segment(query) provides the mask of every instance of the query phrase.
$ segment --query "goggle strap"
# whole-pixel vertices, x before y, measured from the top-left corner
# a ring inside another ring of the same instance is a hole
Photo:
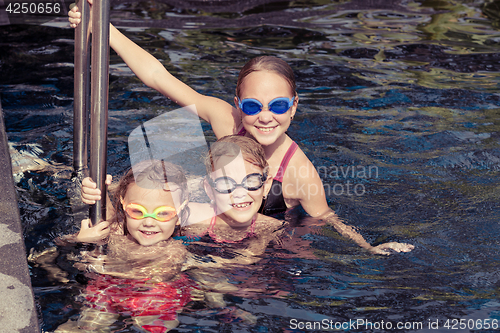
[[[179,207],[176,211],[177,216],[187,205],[189,201],[188,200],[187,198]]]

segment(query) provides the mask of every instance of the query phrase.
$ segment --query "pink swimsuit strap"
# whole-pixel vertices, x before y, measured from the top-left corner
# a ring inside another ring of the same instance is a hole
[[[280,182],[284,181],[283,180],[284,174],[291,158],[292,158],[298,147],[298,145],[293,141],[282,160],[280,166],[276,175],[274,179]]]
[[[237,134],[239,136],[245,136],[245,135],[247,132],[245,128],[243,126],[241,129]]]
[[[208,228],[206,233],[208,233],[211,239],[212,238],[215,242],[220,243],[232,243],[230,244],[238,243],[245,239],[245,238],[254,236],[255,224],[257,216],[256,214],[251,223],[250,230],[240,239],[235,241],[231,240],[222,239],[216,236],[214,232],[214,228],[216,223],[216,216],[213,216],[209,228]]]

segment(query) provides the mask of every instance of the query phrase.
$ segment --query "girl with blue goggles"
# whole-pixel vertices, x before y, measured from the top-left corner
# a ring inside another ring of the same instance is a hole
[[[289,99],[285,97],[279,97],[272,100],[268,105],[268,109],[275,114],[283,114],[287,112],[293,105],[294,101],[293,97]],[[247,115],[256,115],[262,111],[263,105],[260,101],[252,98],[248,98],[241,100],[237,97],[238,101],[238,105],[241,110]]]

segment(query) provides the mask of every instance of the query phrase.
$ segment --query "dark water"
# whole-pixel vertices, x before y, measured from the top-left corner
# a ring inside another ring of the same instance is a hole
[[[498,92],[500,68],[500,3],[468,0],[456,1],[244,1],[171,1],[159,2],[113,2],[111,20],[132,39],[162,61],[173,74],[199,91],[232,101],[238,71],[249,58],[266,53],[283,57],[296,72],[301,106],[288,132],[313,162],[322,177],[331,207],[348,223],[356,227],[370,242],[405,241],[415,245],[414,252],[387,257],[371,256],[338,237],[330,227],[312,229],[305,238],[313,247],[318,259],[286,259],[271,247],[264,261],[246,271],[232,272],[232,279],[269,289],[266,295],[227,296],[227,304],[254,314],[260,322],[254,326],[239,322],[212,310],[189,311],[180,316],[179,332],[289,332],[312,331],[290,323],[331,320],[338,325],[357,320],[371,321],[372,326],[342,326],[343,330],[356,332],[421,330],[434,331],[496,331],[500,328],[499,273],[500,163],[500,96]],[[37,143],[45,160],[71,167],[72,159],[73,31],[55,24],[47,26],[0,26],[0,93],[9,138],[20,150]],[[17,177],[26,248],[40,250],[53,246],[53,237],[73,230],[75,212],[66,193],[72,182],[49,171],[32,171]],[[111,58],[109,140],[109,173],[120,174],[128,165],[127,137],[132,128],[177,106],[140,82],[113,52]],[[31,269],[43,329],[48,332],[78,313],[79,283],[74,281],[76,272],[60,261],[73,283],[54,282],[40,267]],[[305,219],[300,210],[286,217],[292,221]],[[397,321],[408,324],[405,329],[396,329]],[[134,332],[124,324],[116,331]],[[206,127],[206,135],[213,141],[213,134]],[[429,329],[438,319],[439,329]]]

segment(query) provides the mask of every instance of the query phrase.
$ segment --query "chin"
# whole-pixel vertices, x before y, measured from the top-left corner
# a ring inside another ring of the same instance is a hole
[[[279,128],[275,129],[272,133],[266,134],[256,131],[254,138],[263,146],[273,145],[284,132],[280,131],[279,132]]]
[[[152,246],[160,242],[162,240],[157,240],[159,241],[142,241],[138,243],[142,246]]]
[[[151,246],[156,244],[164,240],[162,237],[156,237],[148,239],[145,238],[140,235],[137,238],[133,237],[135,238],[137,243],[138,243],[142,246]]]
[[[251,220],[253,216],[254,216],[256,212],[246,212],[243,214],[240,212],[235,212],[233,211],[226,215],[229,217],[235,222],[239,224],[244,224]]]
[[[259,133],[257,133],[254,137],[258,143],[262,145],[263,146],[267,146],[271,145],[277,141],[277,137],[274,135],[271,136],[267,135],[263,135]]]

